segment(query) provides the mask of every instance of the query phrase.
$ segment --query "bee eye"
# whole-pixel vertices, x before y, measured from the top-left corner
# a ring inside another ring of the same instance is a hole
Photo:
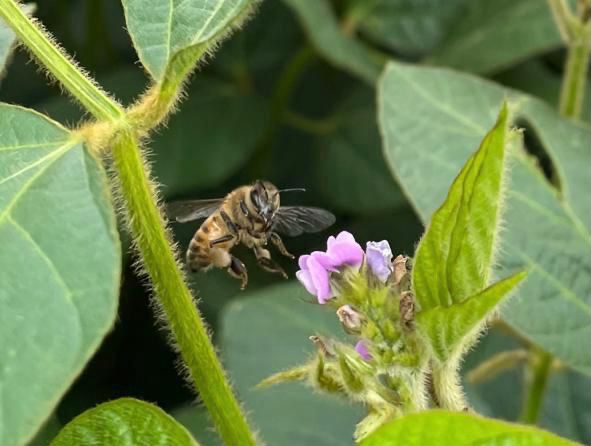
[[[256,188],[253,188],[250,193],[250,198],[252,203],[258,212],[261,208],[261,201],[260,196]]]

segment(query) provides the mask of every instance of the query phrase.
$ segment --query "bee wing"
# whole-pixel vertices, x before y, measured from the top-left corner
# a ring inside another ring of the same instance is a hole
[[[288,236],[297,236],[303,233],[311,233],[318,232],[332,225],[336,220],[334,215],[328,211],[320,208],[310,207],[301,207],[282,206],[278,210],[275,216],[275,220],[273,230]]]
[[[223,199],[207,199],[203,200],[189,200],[177,201],[167,204],[166,209],[168,217],[175,220],[180,223],[183,223],[195,220],[207,218],[209,216],[222,204]]]

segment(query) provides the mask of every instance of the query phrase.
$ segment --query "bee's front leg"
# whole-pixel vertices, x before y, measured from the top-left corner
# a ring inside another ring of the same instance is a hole
[[[246,288],[248,281],[248,277],[247,270],[245,266],[242,261],[241,261],[236,257],[230,254],[231,258],[230,264],[227,269],[228,273],[235,278],[241,279],[241,290],[244,290]]]
[[[259,246],[254,249],[255,255],[257,259],[258,264],[265,270],[272,273],[276,273],[282,275],[286,280],[288,277],[286,272],[277,264],[271,259],[269,251]]]
[[[275,232],[271,232],[269,236],[271,241],[278,249],[281,254],[292,259],[296,257],[289,252],[288,252],[280,236]]]

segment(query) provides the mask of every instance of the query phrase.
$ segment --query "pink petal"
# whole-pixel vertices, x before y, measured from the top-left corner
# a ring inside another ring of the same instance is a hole
[[[314,285],[309,271],[305,270],[300,270],[296,272],[296,277],[304,286],[309,293],[315,296],[316,296],[316,289]]]
[[[307,264],[307,262],[310,257],[310,255],[303,255],[299,257],[298,264],[301,270],[306,270],[308,269]]]
[[[325,269],[334,272],[339,271],[334,267],[338,265],[338,260],[330,256],[326,253],[319,251],[315,251],[310,255]]]
[[[316,295],[320,303],[323,304],[332,297],[331,292],[329,278],[329,274],[315,258],[316,257],[311,256],[307,263],[313,284],[316,290]]]
[[[327,253],[331,258],[335,260],[335,266],[339,266],[345,264],[355,266],[359,265],[363,262],[364,252],[360,245],[355,242],[345,241],[339,240],[332,244]]]

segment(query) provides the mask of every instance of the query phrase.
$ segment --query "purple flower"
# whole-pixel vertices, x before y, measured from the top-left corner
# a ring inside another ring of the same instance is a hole
[[[361,340],[359,341],[358,341],[355,347],[355,351],[365,360],[368,361],[372,359],[372,357],[367,348],[365,341]]]
[[[366,261],[371,271],[381,282],[385,282],[392,272],[392,252],[390,247],[388,241],[384,240],[379,242],[368,242],[366,246]]]
[[[353,266],[358,266],[362,263],[364,255],[362,248],[355,240],[352,234],[344,231],[335,237],[330,236],[327,242],[327,248],[326,252],[316,251],[308,255],[300,256],[299,263],[300,270],[295,274],[299,281],[304,285],[308,292],[316,296],[321,305],[333,297],[329,277],[329,272],[337,272],[339,267],[346,265]]]

